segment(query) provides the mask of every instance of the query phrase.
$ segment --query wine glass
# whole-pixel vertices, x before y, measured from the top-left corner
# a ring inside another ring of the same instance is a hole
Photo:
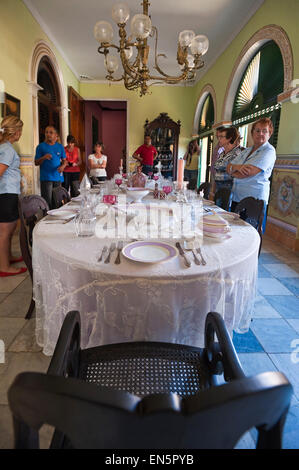
[[[116,180],[115,178],[115,182],[118,187],[118,191],[117,191],[119,195],[120,189],[120,185],[121,185],[123,180],[121,178],[117,178]]]
[[[166,198],[169,199],[169,195],[172,191],[173,190],[172,186],[168,185],[164,186],[162,188],[165,194],[166,194]]]
[[[159,176],[158,175],[154,175],[153,178],[156,182],[159,178]]]
[[[149,179],[152,179],[153,173],[151,170],[150,172],[148,172]]]

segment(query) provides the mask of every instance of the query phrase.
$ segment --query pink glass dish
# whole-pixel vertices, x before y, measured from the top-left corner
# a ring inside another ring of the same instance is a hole
[[[117,201],[117,196],[115,195],[104,195],[103,198],[103,202],[107,204],[112,204],[112,205],[116,203]]]

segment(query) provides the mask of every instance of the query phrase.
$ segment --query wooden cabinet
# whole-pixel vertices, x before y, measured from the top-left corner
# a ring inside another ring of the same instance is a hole
[[[161,113],[156,119],[150,122],[147,119],[144,126],[145,131],[144,135],[151,135],[152,144],[156,147],[158,154],[154,162],[154,167],[160,161],[162,166],[160,171],[165,178],[171,177],[176,178],[176,174],[178,153],[178,146],[180,130],[180,121],[175,122],[169,117],[167,113]],[[154,172],[158,170],[154,168]]]

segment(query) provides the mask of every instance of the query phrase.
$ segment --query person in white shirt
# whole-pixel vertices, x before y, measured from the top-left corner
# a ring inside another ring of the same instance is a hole
[[[95,178],[99,181],[105,181],[107,177],[106,169],[107,161],[107,156],[102,153],[104,149],[104,146],[102,142],[97,142],[94,147],[94,154],[89,155],[88,160],[89,165],[90,169],[90,176]]]

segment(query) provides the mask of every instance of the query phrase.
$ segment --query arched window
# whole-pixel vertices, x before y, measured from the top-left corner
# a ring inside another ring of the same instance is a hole
[[[205,99],[204,103],[203,103],[199,119],[198,136],[199,134],[199,145],[201,150],[199,162],[198,182],[198,186],[203,182],[210,180],[210,169],[212,152],[213,140],[213,127],[215,115],[213,99],[211,94],[209,93]]]
[[[53,125],[57,130],[60,135],[60,108],[61,104],[57,81],[49,59],[47,57],[43,57],[40,62],[37,77],[37,83],[43,89],[38,92],[38,102],[39,124],[39,141],[43,143],[45,128],[49,125]]]
[[[235,98],[232,114],[232,121],[234,125],[238,127],[243,139],[241,145],[246,146],[251,145],[251,138],[250,131],[252,123],[263,116],[271,118],[274,126],[274,132],[271,138],[270,143],[276,147],[280,115],[280,104],[277,103],[277,95],[283,92],[284,86],[284,70],[282,54],[277,44],[273,41],[270,41],[261,47],[249,63],[241,80]]]

